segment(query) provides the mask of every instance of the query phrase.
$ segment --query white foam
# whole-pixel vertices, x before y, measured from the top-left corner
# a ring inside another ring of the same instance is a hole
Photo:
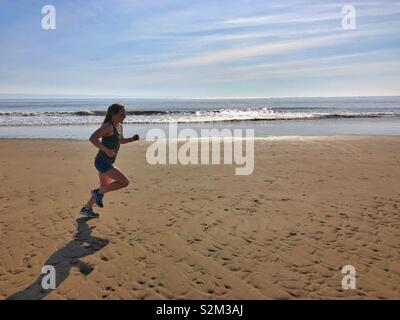
[[[141,115],[139,110],[138,114],[128,115],[124,121],[127,124],[166,124],[174,122],[181,123],[202,123],[221,122],[244,121],[264,121],[287,120],[311,120],[331,118],[335,119],[346,118],[368,118],[391,117],[400,117],[400,113],[394,112],[351,112],[347,111],[339,112],[314,112],[282,111],[275,111],[270,108],[265,108],[253,109],[250,108],[246,109],[226,109],[210,111],[184,112],[174,112],[158,115],[156,111]],[[82,111],[66,112],[67,111],[55,112],[0,112],[0,126],[42,126],[65,125],[80,125],[101,124],[104,119],[104,115],[98,115],[98,112],[87,110]]]

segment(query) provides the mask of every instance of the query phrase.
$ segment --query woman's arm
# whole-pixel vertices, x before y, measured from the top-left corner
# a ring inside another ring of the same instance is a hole
[[[121,145],[122,144],[124,144],[132,142],[136,140],[139,140],[139,136],[137,134],[132,137],[130,138],[123,138],[120,140]],[[122,138],[123,136],[123,128],[121,125],[121,132]]]
[[[111,150],[102,144],[99,140],[101,137],[106,136],[112,134],[112,127],[109,123],[105,123],[90,136],[89,141],[97,148],[105,152],[106,153]]]
[[[120,144],[126,144],[132,142],[131,138],[124,138],[120,140]]]
[[[120,143],[123,144],[129,143],[134,141],[139,140],[139,137],[136,133],[133,137],[129,138],[124,138],[120,140]]]

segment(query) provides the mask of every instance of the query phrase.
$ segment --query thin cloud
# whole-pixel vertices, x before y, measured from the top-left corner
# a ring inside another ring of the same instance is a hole
[[[341,19],[343,17],[341,9],[343,4],[339,5],[338,3],[334,4],[335,10],[331,9],[327,11],[328,5],[318,6],[316,11],[312,6],[310,10],[303,11],[302,13],[291,13],[264,15],[260,15],[232,18],[221,21],[221,25],[239,26],[243,27],[248,26],[279,24],[310,23]],[[399,4],[394,4],[390,7],[385,7],[380,3],[370,3],[366,8],[365,4],[359,3],[360,4],[349,3],[355,7],[357,13],[357,17],[374,17],[394,15],[400,13],[400,8]]]
[[[236,48],[203,53],[203,54],[164,64],[166,66],[182,67],[206,65],[220,63],[225,63],[247,58],[292,52],[296,50],[311,48],[316,48],[328,45],[332,45],[334,42],[339,43],[355,37],[370,36],[382,33],[382,30],[375,30],[375,32],[351,30],[353,31],[340,33],[334,35],[311,38],[300,39],[255,45]]]

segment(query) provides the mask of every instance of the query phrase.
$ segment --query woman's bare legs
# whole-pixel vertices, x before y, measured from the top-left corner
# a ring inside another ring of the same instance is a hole
[[[114,191],[119,189],[127,187],[129,184],[129,180],[125,175],[119,168],[115,167],[114,168],[110,170],[103,174],[115,181],[109,184],[102,186],[99,190],[100,192],[104,194],[108,192]]]
[[[99,172],[100,188],[104,186],[108,185],[112,183],[113,179],[104,174]],[[95,202],[95,201],[92,196],[91,196],[88,201],[85,207],[90,208],[92,208]]]

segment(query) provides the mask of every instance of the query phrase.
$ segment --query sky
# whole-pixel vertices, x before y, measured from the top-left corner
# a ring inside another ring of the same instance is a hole
[[[247,0],[212,1],[208,0],[73,0],[65,1],[45,0],[0,0],[0,97],[40,96],[59,97],[85,97],[194,98],[368,96],[400,95],[400,1],[341,1],[293,0],[289,1]],[[53,5],[56,11],[56,30],[42,29],[42,8],[46,5]],[[343,13],[343,5],[351,5],[355,10],[355,29],[344,29],[342,24],[347,12]]]

